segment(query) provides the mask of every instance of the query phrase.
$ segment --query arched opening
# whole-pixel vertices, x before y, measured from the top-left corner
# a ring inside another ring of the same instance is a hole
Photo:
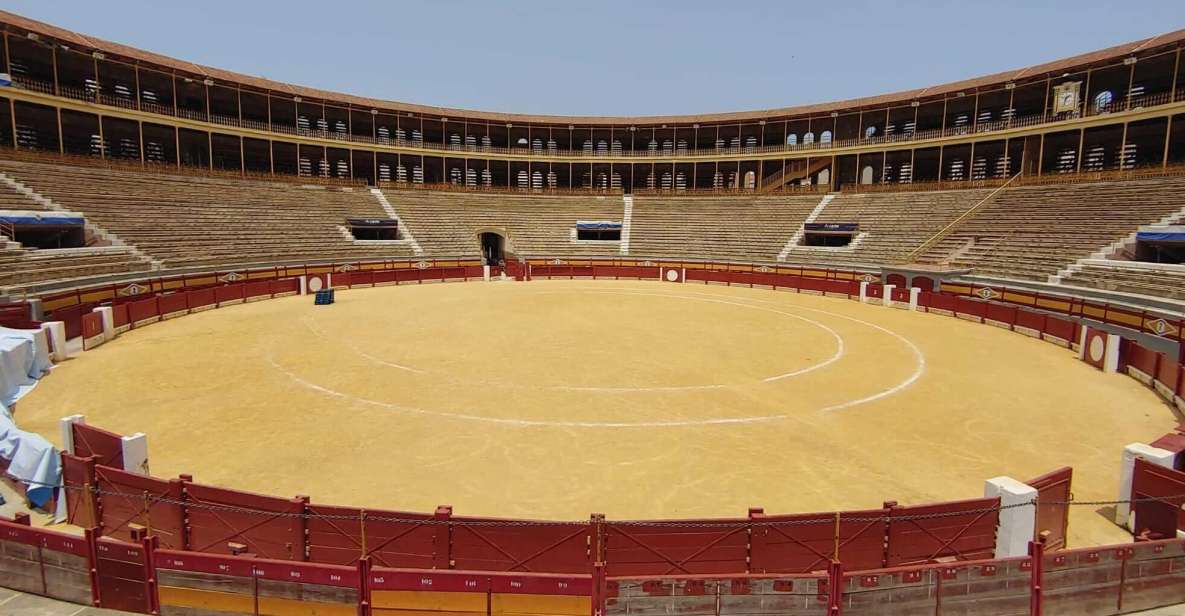
[[[829,130],[824,130],[820,135],[820,143],[825,144],[830,144],[832,141],[832,132]]]
[[[485,265],[500,265],[504,263],[504,247],[505,241],[503,236],[494,232],[481,232],[480,237],[482,258]]]
[[[1094,98],[1094,108],[1095,112],[1100,112],[1109,111],[1113,98],[1112,92],[1108,90],[1105,90],[1098,93]]]
[[[820,185],[830,185],[830,169],[822,169],[817,175],[817,183]]]
[[[934,281],[932,278],[924,276],[913,276],[911,283],[912,287],[919,288],[921,291],[930,292],[934,291]]]
[[[786,139],[786,145],[793,146],[798,145],[798,136],[794,133],[790,133]]]
[[[873,183],[874,171],[872,165],[866,165],[861,172],[860,183],[863,185],[869,185]]]

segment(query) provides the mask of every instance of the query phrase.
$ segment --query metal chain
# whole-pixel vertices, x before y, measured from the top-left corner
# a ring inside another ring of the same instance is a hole
[[[590,524],[588,520],[561,521],[537,520],[472,520],[449,518],[438,519],[433,517],[415,518],[365,514],[325,514],[306,512],[279,512],[234,505],[176,499],[149,493],[130,493],[101,489],[96,486],[90,488],[92,494],[147,502],[148,507],[158,504],[173,505],[214,512],[247,514],[278,518],[300,518],[331,521],[364,521],[424,525],[435,525],[516,527],[577,526]],[[1042,501],[1038,499],[1006,505],[981,508],[907,515],[886,515],[851,517],[840,514],[839,523],[867,523],[929,520],[990,513],[1031,506],[1099,506],[1158,501],[1185,500],[1185,494],[1160,497],[1143,497],[1125,500],[1063,501]],[[835,514],[804,514],[793,519],[759,519],[703,521],[623,520],[609,522],[615,526],[673,528],[702,528],[725,529],[754,527],[832,525],[836,523]],[[85,486],[64,484],[51,484],[29,481],[29,485],[77,491],[85,490]]]

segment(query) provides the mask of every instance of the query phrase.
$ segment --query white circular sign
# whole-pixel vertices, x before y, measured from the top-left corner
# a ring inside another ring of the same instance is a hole
[[[308,287],[309,291],[314,292],[321,290],[323,285],[320,277],[308,277]]]
[[[1097,362],[1103,361],[1105,350],[1105,342],[1103,336],[1094,336],[1089,343],[1089,356],[1092,361]]]
[[[668,269],[666,275],[666,280],[672,282],[676,282],[679,277],[678,271],[673,269]]]

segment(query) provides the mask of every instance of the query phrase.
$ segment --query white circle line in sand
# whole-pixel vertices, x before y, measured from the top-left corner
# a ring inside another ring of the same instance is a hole
[[[786,420],[797,420],[792,414],[782,414],[729,418],[633,422],[604,422],[536,420],[491,417],[473,414],[431,410],[368,399],[344,393],[307,381],[279,364],[269,355],[266,359],[273,368],[301,386],[325,395],[350,401],[355,403],[422,415],[520,427],[599,428],[658,428],[715,425],[741,425]],[[823,407],[816,410],[825,412],[845,409],[892,396],[910,387],[924,374],[926,366],[925,356],[918,347],[905,337],[884,327],[857,318],[806,307],[798,307],[805,310],[822,313],[865,325],[894,337],[907,346],[914,354],[916,366],[912,374],[895,386],[861,398]],[[608,288],[629,291],[635,290],[628,288]],[[766,300],[753,300],[762,303],[770,303]]]
[[[825,367],[841,359],[846,351],[843,337],[833,329],[813,319],[780,310],[731,301],[714,297],[707,297],[699,294],[681,295],[636,292],[628,293],[592,287],[577,287],[578,289],[604,294],[646,296],[684,299],[737,306],[776,314],[806,322],[829,333],[835,341],[835,351],[829,358],[806,367],[761,379],[759,382],[773,382],[806,374]],[[653,386],[571,386],[563,385],[541,386],[484,379],[458,378],[453,375],[442,376],[437,373],[437,377],[471,385],[476,384],[506,389],[585,392],[619,394],[729,389],[743,386],[746,384],[712,384]],[[340,340],[359,357],[376,364],[424,375],[434,375],[429,371],[410,367],[381,359],[367,353],[345,340]],[[302,321],[311,332],[325,340],[331,340],[305,316]],[[531,295],[571,294],[569,290],[532,291]]]

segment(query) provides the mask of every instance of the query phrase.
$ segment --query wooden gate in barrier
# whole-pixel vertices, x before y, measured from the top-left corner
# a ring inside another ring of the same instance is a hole
[[[1134,467],[1132,493],[1134,516],[1133,533],[1153,539],[1162,538],[1168,539],[1175,538],[1179,529],[1185,529],[1185,512],[1181,508],[1185,501],[1185,472],[1155,465],[1141,458],[1136,458]]]
[[[1046,549],[1061,549],[1066,547],[1069,519],[1070,501],[1072,501],[1072,468],[1065,467],[1026,482],[1038,492],[1038,501],[1035,534],[1037,540],[1044,535]]]
[[[74,449],[74,455],[84,458],[92,455],[97,458],[96,462],[105,466],[122,469],[124,466],[122,437],[117,434],[81,423],[73,423],[71,427]]]

